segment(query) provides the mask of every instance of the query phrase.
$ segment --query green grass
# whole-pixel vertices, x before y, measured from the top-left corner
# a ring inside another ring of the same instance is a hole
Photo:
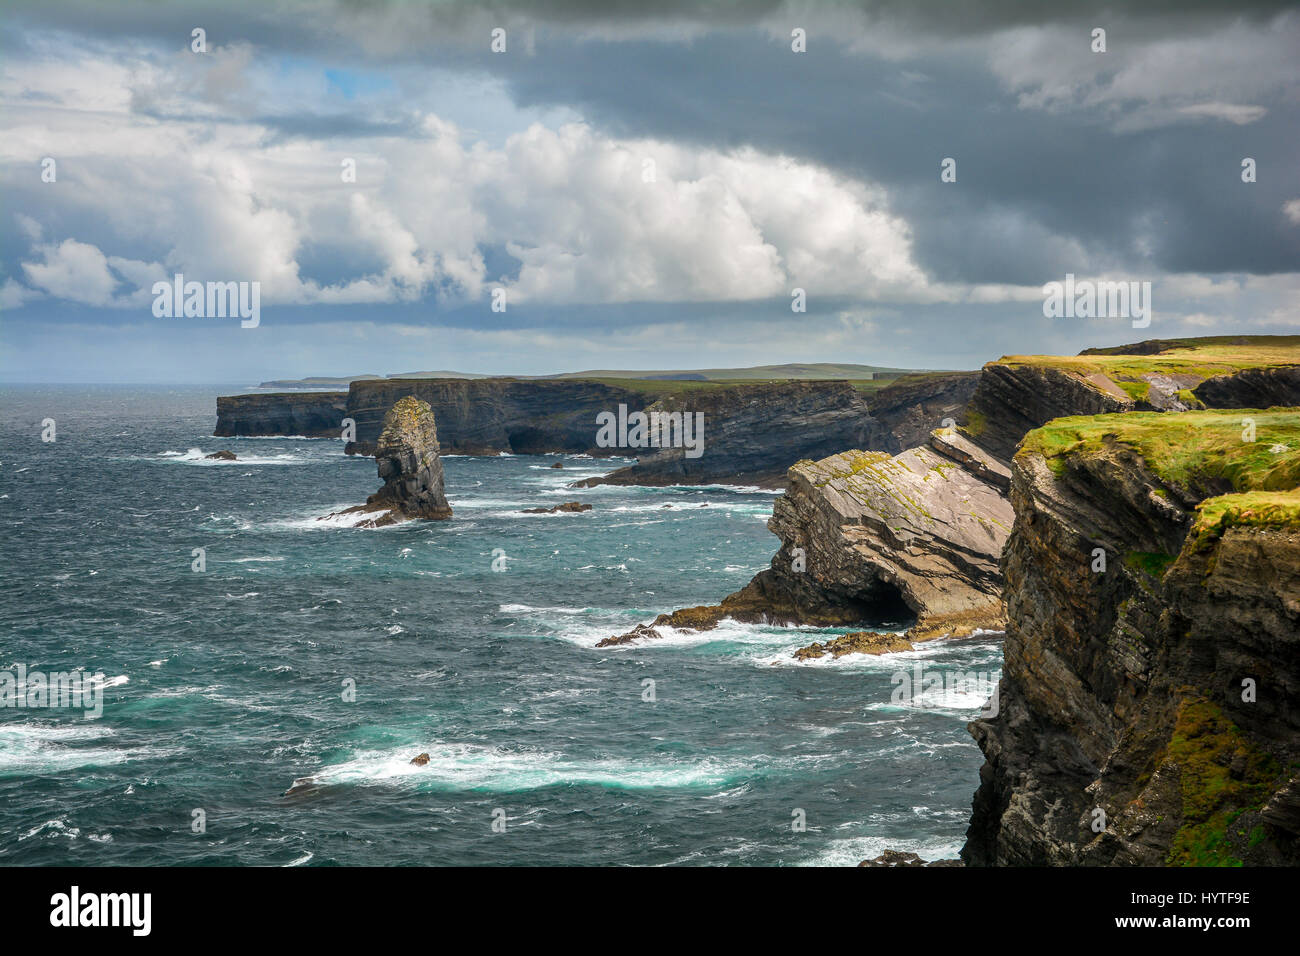
[[[1175,560],[1175,556],[1159,552],[1135,552],[1125,553],[1124,560],[1126,565],[1133,569],[1140,570],[1153,577],[1159,579]]]
[[[1192,349],[1201,350],[1210,348],[1229,347],[1234,349],[1249,348],[1261,345],[1300,349],[1300,335],[1228,335],[1222,336],[1188,337],[1153,340],[1149,342],[1160,345],[1160,351],[1165,354],[1175,351]],[[1134,343],[1119,346],[1087,349],[1083,354],[1094,355],[1131,355]]]
[[[1272,757],[1251,744],[1218,706],[1198,697],[1181,702],[1174,731],[1165,755],[1167,761],[1179,765],[1183,821],[1172,842],[1167,862],[1176,866],[1239,866],[1243,864],[1229,839],[1228,829],[1244,811],[1259,809],[1281,780],[1282,769]]]
[[[1147,397],[1151,387],[1149,382],[1143,381],[1139,381],[1121,380],[1116,383],[1128,396],[1136,401],[1144,401]]]
[[[1249,369],[1300,365],[1300,336],[1246,336],[1167,340],[1165,351],[1147,355],[1125,354],[1121,351],[1101,349],[1075,356],[1029,355],[1004,356],[997,364],[1056,368],[1085,380],[1090,376],[1103,376],[1136,401],[1145,400],[1149,390],[1149,376],[1179,376],[1183,386],[1179,392],[1184,404],[1198,408],[1201,404],[1190,391],[1205,379]],[[1088,384],[1099,390],[1107,391],[1095,381]]]
[[[1136,412],[1095,416],[1074,416],[1057,419],[1028,434],[1018,455],[1042,455],[1055,475],[1063,475],[1070,461],[1104,453],[1113,446],[1126,446],[1142,456],[1153,473],[1166,484],[1197,498],[1230,492],[1290,490],[1300,484],[1300,409],[1246,410],[1205,410],[1176,413]],[[1244,441],[1243,418],[1255,421],[1255,442]]]
[[[1205,500],[1198,506],[1196,519],[1191,532],[1194,550],[1200,550],[1217,540],[1231,527],[1264,527],[1300,529],[1300,489],[1289,491],[1256,491],[1218,496]]]

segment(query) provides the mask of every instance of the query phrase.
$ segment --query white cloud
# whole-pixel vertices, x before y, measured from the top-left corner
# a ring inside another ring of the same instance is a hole
[[[1265,107],[1215,102],[1206,102],[1180,107],[1177,112],[1190,117],[1216,119],[1225,121],[1237,125],[1246,125],[1257,121],[1267,115]]]
[[[37,248],[42,261],[24,262],[22,267],[29,283],[51,296],[90,305],[103,306],[112,304],[119,281],[110,271],[107,259],[97,247],[70,238],[57,245],[45,245]]]
[[[797,285],[813,296],[853,295],[884,299],[924,300],[951,294],[931,289],[913,260],[908,225],[889,211],[887,194],[878,186],[845,178],[813,164],[747,149],[732,152],[605,136],[578,122],[550,128],[536,122],[495,148],[471,141],[454,125],[431,113],[422,117],[423,138],[268,140],[266,127],[231,114],[222,124],[141,116],[124,105],[145,102],[165,116],[210,116],[214,101],[226,104],[249,89],[247,48],[215,50],[217,66],[195,66],[198,55],[182,53],[162,62],[115,68],[88,55],[84,72],[25,70],[22,89],[70,106],[93,81],[99,110],[86,113],[20,104],[0,157],[12,176],[47,152],[60,159],[59,198],[111,240],[69,236],[62,246],[41,246],[23,266],[29,282],[58,297],[95,305],[131,305],[141,293],[130,283],[152,279],[138,251],[147,246],[163,273],[180,272],[199,280],[260,280],[264,304],[399,302],[435,296],[455,302],[479,299],[503,277],[488,274],[483,248],[505,249],[522,263],[517,278],[505,281],[511,302],[552,304],[745,300],[787,295]],[[306,274],[303,263],[324,253],[343,264],[320,276]],[[357,160],[357,182],[341,181],[339,162],[345,157]],[[7,68],[0,88],[12,95],[18,70]],[[23,227],[34,242],[43,226],[32,220]],[[647,159],[655,164],[653,182],[643,176]]]

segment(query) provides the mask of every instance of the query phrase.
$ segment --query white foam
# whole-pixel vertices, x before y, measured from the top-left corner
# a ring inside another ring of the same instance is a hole
[[[795,862],[801,866],[856,866],[864,860],[873,859],[889,849],[915,853],[926,861],[957,858],[963,844],[961,840],[946,840],[938,837],[925,840],[914,840],[872,836],[862,836],[843,839],[831,840],[812,856]]]
[[[317,457],[309,457],[294,453],[284,453],[261,456],[237,456],[236,460],[208,459],[202,449],[195,447],[184,452],[166,451],[159,453],[158,457],[168,462],[207,467],[211,466],[284,465],[294,465],[323,460]]]
[[[376,519],[390,512],[356,512],[349,514],[340,513],[354,505],[346,503],[334,506],[323,515],[312,515],[281,519],[269,522],[264,526],[273,530],[321,530],[354,528],[366,522]],[[397,525],[391,525],[384,528],[366,530],[385,530]]]
[[[66,725],[14,724],[0,725],[0,775],[33,775],[122,763],[137,755],[134,751],[103,746],[101,741],[114,735],[112,729],[88,720],[85,724]],[[93,747],[86,744],[102,744]]]
[[[366,751],[343,763],[328,767],[310,777],[315,785],[344,784],[360,785],[395,782],[442,790],[485,790],[495,792],[517,792],[555,785],[593,785],[627,789],[673,788],[714,788],[753,774],[752,763],[735,762],[728,764],[711,757],[692,762],[635,763],[626,761],[570,758],[560,753],[531,750],[514,750],[464,743],[445,743],[422,748],[408,747],[400,751]],[[410,763],[413,756],[422,750],[429,752],[429,764],[422,766]]]

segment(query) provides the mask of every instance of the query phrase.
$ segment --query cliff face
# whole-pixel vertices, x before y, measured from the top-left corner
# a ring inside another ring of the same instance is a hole
[[[628,385],[596,380],[430,379],[385,379],[353,382],[345,400],[335,392],[225,397],[218,400],[218,435],[298,434],[337,437],[345,416],[356,421],[355,440],[344,448],[350,454],[373,454],[384,415],[401,397],[414,396],[428,403],[437,419],[442,452],[462,454],[522,454],[565,453],[636,457],[638,463],[587,483],[657,485],[712,482],[780,485],[791,462],[804,458],[822,458],[850,448],[897,451],[900,434],[908,438],[927,421],[929,430],[956,414],[975,373],[961,373],[888,386],[877,395],[893,395],[881,405],[894,424],[892,428],[873,418],[865,396],[847,381],[801,381],[723,385],[714,383],[640,382]],[[629,413],[703,414],[704,430],[699,456],[688,455],[686,448],[603,447],[597,444],[600,414],[617,414],[621,405]]]
[[[591,381],[525,381],[509,379],[389,379],[353,383],[348,394],[348,413],[356,422],[357,448],[349,450],[370,453],[368,445],[377,438],[384,415],[400,397],[412,395],[428,403],[437,418],[443,453],[496,454],[584,453],[599,456],[626,453],[618,449],[603,449],[596,446],[596,415],[624,404],[634,411],[643,408],[650,399],[645,394],[632,389]]]
[[[991,363],[985,366],[966,413],[965,431],[976,442],[995,456],[1009,461],[1024,434],[1052,419],[1068,415],[1116,412],[1130,409],[1135,405],[1120,389],[1101,389],[1074,373],[1046,366]]]
[[[892,434],[893,441],[887,442],[879,449],[893,454],[927,443],[930,433],[937,428],[943,427],[946,418],[964,422],[964,411],[979,382],[981,372],[954,372],[950,373],[921,373],[901,376],[874,394],[868,401],[869,412]]]
[[[359,526],[380,527],[405,520],[443,520],[451,517],[452,513],[444,493],[444,474],[438,451],[439,445],[434,416],[428,404],[410,395],[397,401],[386,415],[376,449],[378,475],[384,483],[380,490],[370,496],[364,505],[345,510],[342,514],[377,513],[377,517]]]
[[[1300,405],[1300,365],[1289,367],[1248,369],[1235,374],[1211,378],[1193,389],[1194,396],[1210,408],[1262,408]]]
[[[312,392],[257,394],[217,397],[218,420],[214,435],[221,437],[273,435],[342,438],[342,420],[347,414],[347,393],[340,391]]]
[[[663,626],[709,629],[725,616],[740,620],[832,626],[918,619],[913,633],[1002,626],[1001,586],[998,559],[1013,517],[1003,491],[1007,469],[959,435],[935,432],[928,443],[893,457],[883,452],[848,451],[817,461],[799,461],[789,469],[787,493],[776,499],[768,526],[782,541],[770,567],[720,604],[661,615],[655,622],[602,642],[605,646],[661,636],[656,629]]]
[[[704,427],[699,457],[688,457],[685,447],[650,450],[621,449],[615,453],[639,456],[636,464],[582,483],[585,487],[601,484],[657,485],[740,482],[779,487],[791,463],[803,458],[822,457],[851,448],[879,448],[891,442],[890,433],[870,415],[865,398],[848,382],[793,382],[731,386],[672,395],[645,406],[648,413],[702,414]]]
[[[1016,520],[1003,557],[1009,622],[997,716],[970,725],[986,757],[962,859],[969,865],[1042,865],[1296,863],[1300,788],[1293,777],[1300,746],[1300,492],[1300,441],[1300,411],[1245,411],[1257,423],[1256,441],[1243,441],[1240,411],[1063,419],[1029,435],[1014,461],[1011,494]]]

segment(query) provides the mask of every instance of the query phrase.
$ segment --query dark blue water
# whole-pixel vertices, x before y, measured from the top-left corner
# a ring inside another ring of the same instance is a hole
[[[910,654],[800,665],[789,652],[831,632],[738,625],[621,649],[595,649],[595,641],[676,607],[716,602],[766,565],[778,542],[764,527],[773,496],[739,488],[567,489],[564,484],[608,469],[586,458],[445,458],[453,520],[364,531],[313,520],[362,499],[378,486],[373,460],[345,458],[337,441],[213,438],[215,396],[237,387],[6,387],[0,390],[0,581],[0,667],[103,672],[103,717],[91,721],[73,709],[0,709],[0,864],[852,864],[887,847],[951,857],[961,845],[981,757],[964,728],[981,704],[978,695],[940,692],[910,705],[891,704],[891,675],[918,662],[936,671],[998,669],[1001,650],[988,638],[948,643]],[[578,498],[595,505],[589,513],[533,516],[519,510]],[[229,447],[242,460],[215,464],[196,456]],[[43,419],[56,420],[57,441],[41,442]],[[193,548],[206,548],[206,571],[192,571]],[[420,751],[432,757],[425,768],[408,763]],[[207,830],[193,832],[196,809]],[[802,810],[807,831],[791,827]]]

